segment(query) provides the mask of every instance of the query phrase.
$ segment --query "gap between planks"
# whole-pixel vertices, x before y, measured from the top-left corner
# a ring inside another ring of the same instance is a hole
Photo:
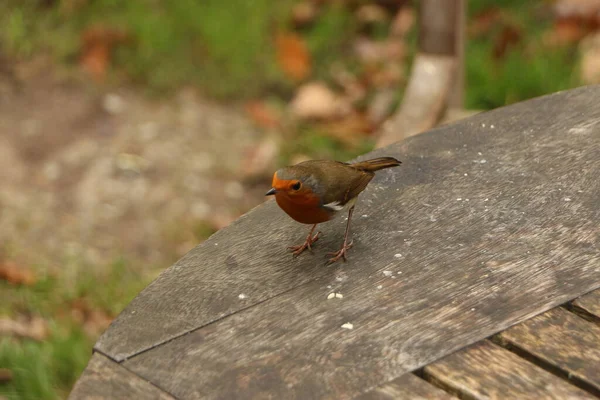
[[[229,317],[257,306],[263,303],[270,301],[286,294],[291,291],[295,290],[306,285],[313,283],[313,281],[308,281],[290,288],[282,292],[252,304],[247,307],[241,308],[221,317],[212,320],[200,326],[191,329],[181,334],[174,336],[141,350],[129,357],[125,357],[120,362],[96,348],[94,348],[94,351],[102,354],[123,366],[125,362],[141,355],[147,352],[192,333],[198,330],[219,322],[220,321]]]
[[[531,353],[524,349],[510,343],[500,336],[503,333],[499,333],[489,338],[492,342],[517,355],[527,361],[541,368],[572,385],[576,386],[594,396],[600,398],[600,390],[599,390],[584,380],[573,375],[567,371],[560,367],[553,365],[548,361]],[[563,307],[577,318],[587,320],[586,318],[582,318],[577,312],[573,312],[569,308],[571,302],[558,307],[564,308]]]
[[[596,323],[594,324],[600,325],[600,317],[595,315],[584,309],[572,302],[569,303],[562,306],[560,306],[581,318],[589,322]]]
[[[583,390],[596,397],[600,398],[600,392],[595,388],[586,382],[576,377],[572,376],[566,371],[558,367],[552,365],[548,362],[524,350],[510,344],[497,335],[491,336],[490,340],[495,344],[533,364],[570,384]]]
[[[526,350],[513,345],[501,337],[501,332],[483,340],[489,340],[493,343],[514,354],[526,361],[540,368],[571,385],[583,390],[593,396],[600,398],[600,391],[595,387],[584,380],[572,375],[567,371],[531,353]],[[434,375],[425,372],[425,366],[412,372],[413,375],[455,397],[465,400],[476,400],[476,398],[461,390],[443,382]],[[568,311],[576,317],[583,319],[589,322],[600,323],[600,318],[576,306],[572,301],[558,307]],[[469,347],[457,351],[468,351]]]

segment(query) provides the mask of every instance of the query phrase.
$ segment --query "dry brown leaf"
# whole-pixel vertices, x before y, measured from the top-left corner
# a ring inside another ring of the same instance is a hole
[[[354,52],[358,58],[362,63],[367,63],[371,64],[381,62],[386,59],[386,52],[385,43],[380,41],[375,41],[365,37],[358,37],[354,42]]]
[[[311,82],[300,87],[290,105],[292,112],[298,117],[304,119],[319,119],[324,120],[336,118],[349,114],[351,107],[346,99],[336,94],[323,83],[317,82]]]
[[[399,83],[403,82],[406,77],[405,64],[396,62],[391,62],[378,67],[370,68],[366,68],[366,77],[372,86],[378,88],[397,87]]]
[[[281,116],[271,107],[261,101],[253,101],[245,104],[245,110],[248,115],[254,123],[263,128],[270,129],[279,128],[280,124]]]
[[[305,43],[301,37],[296,33],[279,33],[276,37],[276,42],[277,58],[279,65],[284,73],[293,80],[300,81],[308,77],[311,71],[311,56]]]
[[[98,82],[103,81],[106,75],[110,62],[113,48],[118,44],[125,43],[129,38],[126,32],[100,26],[96,26],[90,28],[83,32],[82,37],[82,49],[80,62],[83,68]]]
[[[593,19],[597,18],[600,11],[600,0],[559,0],[554,3],[553,11],[557,18],[562,18],[579,17],[585,19]]]
[[[404,37],[413,27],[415,23],[416,18],[414,9],[412,7],[408,7],[404,6],[399,10],[394,18],[391,28],[391,35],[398,37]]]
[[[373,126],[365,115],[357,113],[353,113],[346,117],[337,121],[328,122],[319,124],[319,129],[329,136],[338,140],[350,148],[358,146],[364,137],[372,132],[374,127]]]
[[[292,19],[295,25],[299,27],[307,25],[311,23],[315,20],[318,11],[317,6],[314,2],[308,1],[304,1],[295,5],[292,10]]]
[[[35,284],[37,280],[36,276],[31,270],[26,267],[22,266],[10,261],[5,261],[7,262],[0,263],[0,279],[2,279],[13,285],[21,285],[30,286]]]
[[[113,319],[114,318],[104,311],[93,307],[83,298],[77,298],[71,304],[71,316],[73,320],[82,325],[84,332],[89,336],[93,338],[98,336],[101,333],[108,328]]]
[[[83,325],[83,329],[86,334],[91,337],[96,337],[106,330],[112,322],[113,318],[103,311],[99,310],[91,310],[88,314],[86,319]]]
[[[374,41],[367,38],[363,37],[357,39],[354,43],[354,52],[362,63],[370,64],[403,60],[406,54],[406,45],[403,40],[395,39],[390,39],[383,41]]]
[[[366,24],[379,23],[387,21],[389,17],[386,9],[379,5],[372,3],[368,3],[363,5],[358,8],[355,14],[357,20],[362,23]]]
[[[367,93],[367,89],[362,81],[347,69],[346,69],[344,65],[340,63],[334,63],[330,68],[330,74],[335,83],[344,89],[344,97],[351,103],[355,103],[364,99]]]
[[[469,25],[468,31],[471,36],[477,37],[483,35],[489,34],[494,27],[502,23],[504,17],[502,12],[500,8],[495,6],[491,6],[486,8],[480,12],[476,14]]]
[[[13,375],[12,371],[6,368],[0,368],[0,383],[5,383],[9,382],[13,379]]]
[[[5,318],[0,319],[0,336],[6,335],[7,336],[14,336],[33,339],[36,340],[41,341],[47,338],[49,331],[47,322],[41,317],[34,316],[34,317],[28,319],[23,317],[16,320]]]
[[[564,46],[579,42],[582,39],[591,31],[589,27],[580,17],[569,17],[565,18],[562,18],[555,21],[553,28],[545,37],[545,42],[550,45],[555,46]]]
[[[517,27],[510,25],[505,25],[498,35],[496,37],[494,42],[494,46],[492,51],[494,59],[499,59],[503,58],[506,54],[508,50],[516,45],[521,41],[522,37],[522,32]]]
[[[60,11],[65,15],[69,16],[80,10],[84,7],[88,5],[89,0],[64,0],[60,1],[52,0],[45,0],[46,3],[53,2],[51,3],[57,2],[59,3]]]
[[[555,16],[555,22],[552,30],[547,33],[545,37],[545,42],[550,45],[557,46],[563,46],[577,43],[590,33],[600,29],[600,0],[560,0],[555,3],[553,9]]]
[[[582,54],[580,66],[581,72],[580,72],[582,81],[587,84],[600,84],[600,33],[597,33],[587,38],[581,43],[580,50]]]

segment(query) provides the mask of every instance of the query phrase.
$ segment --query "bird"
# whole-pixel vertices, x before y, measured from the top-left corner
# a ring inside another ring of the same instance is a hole
[[[271,189],[266,192],[266,196],[274,195],[277,205],[293,219],[298,222],[312,226],[303,244],[289,247],[294,257],[298,256],[306,249],[312,251],[312,246],[319,238],[322,232],[318,231],[313,237],[314,231],[319,223],[327,222],[344,210],[348,209],[348,215],[343,244],[339,251],[327,254],[333,256],[329,259],[329,263],[334,263],[341,259],[345,262],[347,253],[352,246],[352,241],[348,243],[351,219],[358,196],[375,176],[375,172],[384,169],[399,166],[402,162],[392,157],[381,157],[359,162],[349,163],[331,160],[309,160],[277,170],[273,176]]]

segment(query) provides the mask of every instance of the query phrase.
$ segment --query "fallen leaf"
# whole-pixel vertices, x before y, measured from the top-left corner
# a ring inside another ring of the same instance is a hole
[[[405,63],[390,62],[373,68],[365,68],[366,73],[366,77],[372,86],[378,88],[397,87],[399,83],[403,82],[406,78]]]
[[[77,298],[71,304],[71,315],[74,321],[82,325],[84,332],[90,337],[94,338],[107,329],[114,318],[104,311],[93,307],[83,298]]]
[[[499,7],[495,6],[491,6],[484,9],[475,15],[472,19],[469,25],[468,30],[470,35],[474,37],[485,35],[490,33],[494,27],[502,23],[503,19],[503,15],[502,11]]]
[[[12,381],[13,377],[13,375],[12,371],[6,368],[0,368],[0,383],[6,383]]]
[[[292,13],[292,20],[297,27],[301,27],[312,23],[315,19],[318,11],[317,6],[314,2],[310,1],[304,1],[293,6]]]
[[[516,45],[521,41],[522,37],[522,32],[515,26],[509,25],[505,25],[495,39],[493,48],[492,52],[494,59],[500,59],[504,57],[508,50]]]
[[[391,28],[391,35],[402,38],[407,35],[409,31],[413,28],[416,19],[415,14],[415,10],[411,7],[407,7],[405,6],[400,9],[395,16]]]
[[[372,64],[384,61],[386,60],[387,53],[386,51],[385,42],[379,41],[375,41],[366,37],[360,37],[355,40],[353,48],[354,48],[354,52],[358,58],[362,63],[367,63]]]
[[[402,40],[398,40],[390,39],[385,42],[385,49],[387,60],[392,61],[400,61],[404,60],[407,52],[406,47],[406,43]]]
[[[357,20],[361,23],[366,24],[379,23],[387,21],[389,17],[386,9],[379,5],[372,3],[368,3],[363,5],[358,8],[355,14]]]
[[[555,2],[553,9],[555,20],[552,30],[545,35],[545,42],[550,45],[559,46],[563,46],[578,42],[590,33],[600,29],[600,0],[560,0]]]
[[[403,60],[406,54],[406,45],[403,40],[395,39],[390,39],[383,41],[375,41],[364,37],[360,37],[354,43],[354,51],[361,62],[368,64],[373,64],[394,61],[399,61]]]
[[[9,261],[0,264],[0,279],[2,279],[13,285],[21,285],[30,286],[35,284],[37,280],[36,276],[31,270],[26,267],[18,265],[16,263]]]
[[[113,318],[103,311],[101,310],[91,310],[88,314],[86,319],[83,325],[83,329],[86,334],[90,337],[94,338],[98,336],[107,329],[112,322]]]
[[[124,43],[130,38],[126,32],[101,26],[94,26],[84,31],[82,35],[82,49],[80,61],[82,66],[95,80],[99,82],[104,80],[111,58],[113,48],[118,44]]]
[[[351,103],[355,103],[363,100],[367,93],[367,89],[364,83],[355,75],[348,71],[344,65],[340,63],[333,63],[330,69],[330,74],[335,83],[344,89],[344,97]]]
[[[54,0],[43,0],[47,3],[52,3],[53,6],[55,3],[59,3],[60,10],[63,15],[69,16],[80,10],[84,7],[88,5],[89,0],[60,0],[62,1]]]
[[[580,65],[580,73],[582,81],[586,84],[600,84],[600,33],[597,33],[583,40],[580,46],[581,53],[582,53]]]
[[[279,33],[276,37],[276,42],[277,58],[279,65],[285,74],[290,78],[297,81],[301,81],[309,75],[311,70],[311,56],[305,43],[301,37],[296,33]]]
[[[372,132],[374,128],[368,119],[366,115],[358,113],[353,113],[340,120],[318,124],[318,126],[320,131],[329,136],[339,141],[350,148],[355,148],[361,143],[363,138]]]
[[[280,127],[280,122],[281,116],[272,108],[267,105],[261,101],[253,101],[245,104],[245,110],[248,115],[252,120],[255,123],[260,127],[268,129],[274,129]]]
[[[317,119],[324,120],[336,118],[348,114],[351,110],[350,104],[343,98],[335,93],[324,84],[319,82],[311,82],[300,87],[290,105],[292,113],[301,119]]]
[[[561,18],[556,20],[552,29],[544,37],[544,41],[547,45],[554,46],[564,46],[579,42],[582,39],[588,34],[589,30],[580,18],[576,17],[569,17],[567,18]]]
[[[554,3],[553,9],[554,13],[557,18],[564,18],[575,17],[575,16],[586,19],[595,19],[600,11],[600,0],[559,0]]]
[[[49,332],[47,323],[43,318],[34,316],[34,317],[28,319],[23,317],[16,320],[5,318],[0,319],[0,335],[14,336],[33,339],[39,341],[41,341],[47,338]]]
[[[102,99],[102,107],[104,111],[111,115],[118,115],[126,111],[127,107],[126,103],[122,96],[114,93],[109,93],[104,95]]]

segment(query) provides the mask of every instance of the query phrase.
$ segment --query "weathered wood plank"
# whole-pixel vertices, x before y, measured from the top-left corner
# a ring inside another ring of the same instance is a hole
[[[578,307],[599,318],[600,318],[600,290],[596,290],[579,298],[573,301],[573,304]]]
[[[500,337],[512,345],[533,355],[583,381],[600,391],[600,326],[585,320],[561,308],[557,308],[511,328],[501,334]]]
[[[198,247],[162,275],[130,304],[99,342],[97,347],[124,362],[131,369],[179,397],[249,397],[265,395],[305,398],[347,398],[391,380],[548,309],[597,288],[600,284],[600,253],[597,249],[600,213],[598,172],[600,168],[600,108],[595,106],[600,87],[588,87],[485,113],[438,129],[366,156],[389,154],[404,160],[403,168],[379,175],[359,201],[354,228],[354,245],[349,263],[325,267],[325,252],[338,248],[345,221],[336,221],[321,227],[326,236],[315,246],[315,254],[292,259],[284,247],[304,236],[305,227],[294,226],[272,202],[258,208]],[[325,300],[332,289],[343,293],[344,299]],[[353,331],[340,328],[346,321],[354,325]]]
[[[432,385],[426,381],[415,376],[409,373],[402,376],[389,383],[383,385],[358,397],[357,400],[397,400],[401,399],[420,400],[447,400],[456,399],[455,397]]]
[[[90,360],[87,367],[73,389],[69,397],[70,400],[93,400],[140,399],[173,400],[175,399],[168,394],[132,373],[117,363],[98,353],[95,353]]]
[[[508,351],[486,340],[476,344],[467,349],[459,351],[443,359],[425,367],[425,374],[456,393],[460,393],[464,398],[475,399],[536,399],[591,399],[595,397]]]

